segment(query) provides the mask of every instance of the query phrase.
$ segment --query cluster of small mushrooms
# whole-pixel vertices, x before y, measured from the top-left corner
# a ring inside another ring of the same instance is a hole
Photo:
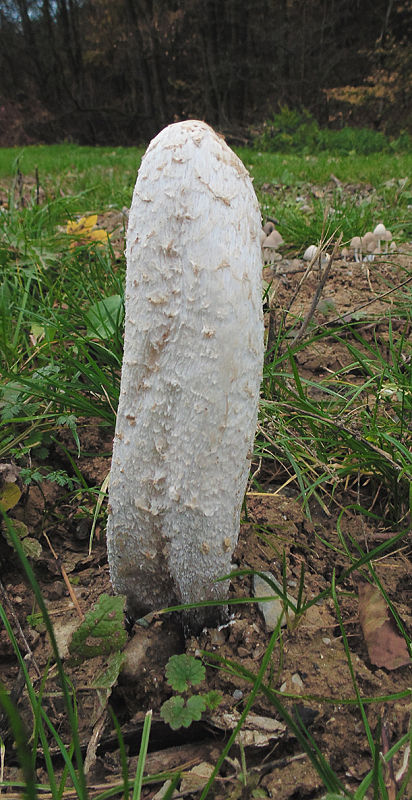
[[[357,236],[353,237],[348,248],[344,248],[342,252],[342,257],[354,257],[355,262],[367,261],[372,262],[374,258],[382,252],[381,247],[381,243],[383,243],[383,252],[388,254],[388,250],[393,251],[396,249],[396,245],[392,238],[392,233],[387,229],[383,223],[378,223],[372,232],[368,231],[361,237]]]
[[[368,231],[362,237],[358,236],[353,237],[348,247],[344,247],[341,252],[341,258],[348,259],[354,258],[355,262],[372,262],[377,254],[396,251],[396,244],[392,238],[392,233],[387,229],[383,223],[378,223],[372,232]],[[263,254],[263,260],[265,265],[270,264],[274,259],[274,254],[278,247],[283,243],[283,239],[280,233],[276,230],[274,222],[270,220],[262,227],[261,238],[261,242]],[[311,244],[307,247],[303,255],[303,260],[310,261],[315,258],[317,253],[319,253],[319,246]],[[330,259],[327,253],[322,253],[322,260],[326,261]]]
[[[274,222],[272,220],[268,220],[263,227],[261,233],[261,241],[263,256],[263,261],[266,266],[274,260],[274,254],[278,247],[283,244],[284,241],[280,233],[276,230]]]

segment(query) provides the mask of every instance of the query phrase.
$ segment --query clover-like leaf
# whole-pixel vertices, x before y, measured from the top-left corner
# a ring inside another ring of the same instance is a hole
[[[193,720],[200,721],[202,714],[206,709],[206,703],[203,695],[194,695],[189,697],[187,701],[187,710],[190,714],[192,722]]]
[[[221,693],[215,690],[212,690],[202,695],[202,696],[208,709],[212,711],[216,709],[222,700],[222,696]]]
[[[187,704],[181,695],[177,695],[164,702],[161,707],[160,713],[165,722],[169,724],[172,730],[177,730],[182,727],[188,728],[194,720],[200,720],[202,713],[206,707],[205,701],[202,696],[193,696],[188,699]]]
[[[166,675],[168,683],[174,690],[182,692],[187,690],[190,684],[194,686],[202,682],[205,677],[205,668],[200,660],[186,654],[172,655],[166,666]]]
[[[190,712],[188,710],[183,697],[181,695],[172,697],[163,703],[160,710],[160,713],[165,722],[169,724],[172,730],[177,730],[181,727],[189,727],[191,722]]]

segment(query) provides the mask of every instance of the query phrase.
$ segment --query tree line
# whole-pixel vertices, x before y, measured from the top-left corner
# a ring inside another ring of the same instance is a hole
[[[412,128],[411,101],[411,52],[412,0],[188,0],[0,0],[0,142],[53,141],[70,138],[84,144],[127,144],[144,142],[169,122],[190,117],[203,118],[237,142],[248,141],[264,120],[284,106],[308,109],[321,124],[336,126],[348,123],[372,126],[390,133]]]

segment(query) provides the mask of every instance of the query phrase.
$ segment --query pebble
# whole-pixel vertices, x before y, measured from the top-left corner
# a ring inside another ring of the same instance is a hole
[[[253,589],[255,597],[269,596],[273,597],[273,601],[266,601],[258,604],[260,610],[264,618],[267,631],[274,631],[283,612],[283,603],[281,599],[274,589],[262,578],[258,575],[254,575],[253,580]],[[271,573],[262,573],[268,576],[283,594],[283,587],[281,583],[275,579]],[[286,626],[286,616],[284,613],[281,622],[282,627]],[[294,598],[288,594],[288,599],[295,603]],[[293,618],[293,612],[289,607],[289,615]]]
[[[299,674],[300,673],[296,673],[292,675],[291,680],[294,685],[295,686],[301,689],[304,687],[304,684]]]

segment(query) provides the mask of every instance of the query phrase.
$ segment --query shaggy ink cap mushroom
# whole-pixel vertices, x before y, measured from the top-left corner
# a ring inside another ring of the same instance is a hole
[[[256,424],[263,358],[261,215],[250,177],[241,161],[209,126],[193,119],[166,127],[150,144],[141,163],[134,192],[127,233],[124,355],[110,480],[107,540],[111,580],[116,591],[126,595],[129,613],[135,618],[171,605],[212,600],[224,604],[228,591],[228,581],[215,581],[231,572],[231,558],[238,539],[241,509],[248,476]],[[186,618],[191,631],[217,621],[216,608],[199,608]]]

